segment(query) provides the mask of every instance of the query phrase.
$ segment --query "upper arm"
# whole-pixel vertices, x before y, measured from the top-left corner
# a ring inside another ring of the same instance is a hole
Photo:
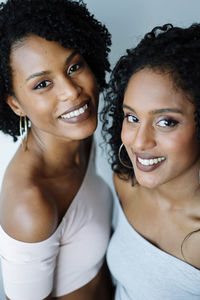
[[[57,224],[57,215],[55,207],[48,197],[46,193],[36,186],[31,186],[19,192],[15,195],[13,195],[11,200],[11,196],[7,196],[4,200],[2,207],[1,216],[1,225],[5,232],[10,236],[17,240],[25,242],[39,242],[46,239],[55,231]]]
[[[34,297],[38,299],[53,299],[49,295],[53,289],[54,272],[56,265],[56,258],[59,252],[59,245],[57,242],[57,236],[52,234],[55,231],[57,218],[56,217],[55,208],[49,202],[47,198],[40,189],[34,187],[27,189],[23,193],[19,193],[14,202],[8,198],[4,199],[3,212],[1,219],[0,251],[2,266],[2,274],[4,281],[4,286],[5,292],[8,298],[13,299],[14,295],[20,299],[34,299]]]
[[[2,272],[5,293],[9,299],[48,299],[48,300],[52,299],[50,295],[54,285],[54,274],[56,266],[57,258],[59,251],[59,244],[57,241],[57,235],[52,235],[50,238],[38,243],[27,243],[16,240],[7,235],[4,231],[1,230],[0,241],[0,249]]]

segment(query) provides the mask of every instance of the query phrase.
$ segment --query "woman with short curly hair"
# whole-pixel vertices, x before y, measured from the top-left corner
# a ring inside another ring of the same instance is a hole
[[[112,73],[102,117],[104,121],[103,130],[104,137],[109,146],[110,161],[114,172],[115,195],[118,212],[117,224],[109,246],[107,256],[108,264],[117,284],[115,299],[134,299],[173,300],[180,299],[185,300],[200,299],[200,256],[199,252],[200,242],[200,173],[199,146],[200,135],[200,24],[194,24],[188,28],[174,27],[170,24],[155,28],[142,39],[138,46],[127,51],[126,55],[120,58]]]
[[[60,0],[9,0],[0,6],[0,130],[12,136],[15,142],[20,135],[22,142],[6,171],[2,186],[0,213],[0,253],[5,291],[8,298],[13,300],[22,299],[30,300],[53,299],[110,299],[111,292],[104,260],[110,233],[111,211],[112,207],[110,190],[104,181],[96,174],[94,162],[95,154],[95,147],[92,137],[97,125],[98,94],[106,87],[105,74],[109,69],[108,54],[111,43],[109,31],[91,15],[82,1]]]

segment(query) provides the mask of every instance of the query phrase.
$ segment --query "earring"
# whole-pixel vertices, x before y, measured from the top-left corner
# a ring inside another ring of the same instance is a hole
[[[26,151],[27,149],[27,135],[28,131],[27,120],[26,116],[24,116],[24,120],[22,121],[23,117],[20,112],[19,130],[20,132],[20,137],[23,150]],[[23,125],[22,123],[24,123],[24,127]]]
[[[125,167],[131,169],[133,169],[133,166],[130,166],[123,162],[121,158],[121,151],[124,145],[123,143],[122,143],[119,149],[118,153],[118,157],[121,164]]]

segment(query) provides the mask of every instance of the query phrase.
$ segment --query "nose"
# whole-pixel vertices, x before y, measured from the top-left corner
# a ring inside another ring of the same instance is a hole
[[[75,100],[80,96],[82,89],[80,85],[79,85],[74,81],[70,78],[67,78],[65,77],[59,80],[58,89],[58,97],[60,101],[64,101],[71,100],[71,101]]]
[[[146,125],[140,125],[136,130],[133,140],[133,144],[132,145],[135,153],[136,152],[140,152],[154,148],[156,146],[156,142],[154,129],[152,126]]]

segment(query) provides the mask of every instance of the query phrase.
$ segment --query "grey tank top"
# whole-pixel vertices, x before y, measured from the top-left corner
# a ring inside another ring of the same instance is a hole
[[[149,242],[138,233],[129,223],[122,209],[116,194],[115,195],[115,204],[117,207],[117,222],[116,229],[111,239],[107,253],[107,259],[108,265],[116,283],[116,287],[115,300],[195,300],[200,299],[200,270],[177,258],[161,250]]]

